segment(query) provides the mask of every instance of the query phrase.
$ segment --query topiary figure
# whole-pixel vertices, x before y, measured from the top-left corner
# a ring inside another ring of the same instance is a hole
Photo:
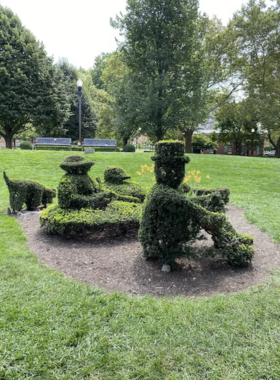
[[[37,208],[41,205],[46,206],[51,203],[53,199],[56,195],[56,190],[47,188],[40,184],[39,182],[27,180],[22,180],[10,179],[5,172],[3,172],[4,178],[9,190],[10,198],[10,205],[13,212],[15,213],[22,210],[24,204],[26,204],[27,210],[33,210]]]
[[[131,178],[121,167],[113,166],[109,166],[104,172],[104,178],[105,182],[104,184],[106,188],[115,192],[120,195],[125,196],[133,197],[136,202],[143,202],[145,198],[147,192],[146,188],[134,182],[127,182],[127,180]]]
[[[115,184],[121,184],[126,180],[131,178],[131,176],[127,175],[124,170],[120,167],[114,166],[110,166],[106,168],[104,172],[104,178],[105,182]]]
[[[87,207],[96,208],[103,205],[104,206],[109,203],[110,200],[105,200],[106,196],[102,194],[103,201],[100,205],[100,196],[97,195],[100,193],[100,188],[97,182],[93,181],[88,174],[90,168],[94,165],[94,161],[89,161],[82,157],[73,155],[66,158],[60,165],[60,166],[66,173],[60,181],[58,189],[58,203],[61,208],[66,209],[79,209]]]
[[[231,265],[244,265],[251,261],[253,256],[252,243],[252,238],[237,233],[228,221],[225,215],[221,213],[214,213],[201,206],[205,200],[198,197],[194,201],[178,189],[184,179],[185,171],[185,164],[189,162],[189,158],[184,155],[184,148],[182,142],[172,141],[163,141],[156,144],[154,157],[156,182],[146,199],[140,225],[139,238],[143,248],[143,257],[155,259],[172,266],[176,266],[175,259],[182,256],[191,256],[191,251],[188,244],[199,238],[201,229],[205,230],[212,235],[216,251],[226,259]],[[211,194],[206,194],[209,198],[209,204],[216,202],[211,201]]]
[[[113,189],[102,184],[100,180],[94,181],[90,178],[88,172],[95,163],[80,156],[69,156],[59,166],[66,171],[59,184],[58,191],[58,205],[50,207],[41,214],[40,219],[41,225],[47,226],[46,231],[51,234],[60,234],[66,236],[73,236],[87,231],[93,233],[102,230],[111,231],[112,236],[116,233],[124,232],[128,229],[139,227],[139,218],[141,211],[140,199],[132,196],[118,193]],[[119,174],[126,178],[129,176],[123,175],[122,170],[118,170]]]

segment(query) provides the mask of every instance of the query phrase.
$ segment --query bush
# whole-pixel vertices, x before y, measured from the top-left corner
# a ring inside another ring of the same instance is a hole
[[[33,145],[28,141],[22,141],[19,146],[21,148],[19,149],[27,150],[31,150],[33,149]]]
[[[123,151],[124,152],[135,152],[135,148],[134,145],[130,144],[128,144],[124,146]]]
[[[115,201],[108,205],[105,211],[99,210],[92,210],[91,208],[87,208],[79,210],[66,210],[59,207],[58,205],[52,206],[45,210],[40,215],[40,220],[41,226],[46,226],[46,233],[68,237],[76,236],[81,234],[90,233],[90,234],[106,230],[112,236],[123,234],[128,230],[137,230],[139,227],[139,222],[142,206],[138,204]]]
[[[70,151],[72,148],[69,146],[36,146],[36,150],[42,150],[55,151],[59,151],[61,150],[66,151]],[[78,147],[74,147],[76,148],[73,150],[78,150],[82,151],[82,148]]]

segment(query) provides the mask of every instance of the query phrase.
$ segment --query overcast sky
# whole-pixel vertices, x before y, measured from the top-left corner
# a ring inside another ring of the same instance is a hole
[[[82,67],[87,69],[93,66],[94,58],[103,52],[110,52],[115,50],[117,45],[114,38],[118,36],[117,31],[112,28],[109,23],[110,17],[115,18],[115,16],[121,12],[125,12],[126,0],[80,0],[76,1],[62,0],[50,0],[46,1],[34,0],[0,0],[0,4],[10,8],[21,20],[24,26],[30,30],[35,36],[39,40],[43,42],[48,54],[54,57],[55,61],[61,57],[68,58],[69,62],[77,67]],[[219,18],[226,24],[236,10],[241,9],[242,4],[246,4],[249,0],[235,0],[230,2],[223,0],[200,0],[200,10],[211,16],[215,15]]]

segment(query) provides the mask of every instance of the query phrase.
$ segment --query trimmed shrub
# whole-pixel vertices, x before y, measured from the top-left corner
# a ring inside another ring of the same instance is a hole
[[[120,167],[114,166],[110,166],[106,168],[104,172],[104,178],[105,182],[108,182],[118,184],[123,183],[123,181],[124,181],[131,178],[131,176],[127,175],[124,170]]]
[[[10,205],[13,212],[15,213],[21,210],[25,203],[28,210],[33,210],[42,205],[46,206],[48,203],[52,203],[53,198],[55,198],[56,194],[56,190],[47,188],[35,181],[25,180],[21,180],[9,179],[4,171],[4,178],[9,190],[10,196]]]
[[[134,145],[130,144],[128,144],[124,146],[123,151],[124,152],[135,152],[135,148]]]
[[[33,148],[33,146],[31,142],[27,141],[22,141],[19,146],[21,148],[19,149],[28,150],[32,150]]]
[[[125,196],[132,197],[138,201],[143,202],[145,198],[147,192],[146,188],[134,182],[127,182],[126,180],[131,178],[121,167],[111,166],[106,168],[104,172],[104,176],[105,184],[106,188],[120,195]]]
[[[73,237],[82,234],[99,232],[104,230],[112,236],[123,234],[129,230],[137,230],[139,227],[139,220],[141,213],[142,205],[124,202],[114,201],[108,205],[105,211],[99,210],[93,210],[90,208],[78,210],[66,210],[59,207],[58,205],[52,206],[45,210],[40,215],[40,220],[41,226],[46,226],[46,232],[55,235],[61,235],[67,237]]]
[[[69,146],[36,146],[36,150],[40,150],[57,151],[71,151],[72,148]],[[82,152],[82,148],[78,148],[80,149],[74,149],[77,150],[81,150]]]
[[[155,160],[155,171],[157,183],[151,190],[146,199],[140,224],[139,239],[143,247],[143,256],[148,259],[156,259],[161,262],[176,266],[176,258],[184,256],[195,259],[196,255],[190,246],[193,241],[200,238],[200,232],[202,228],[211,235],[214,243],[215,250],[211,252],[212,256],[219,255],[231,265],[241,266],[246,265],[251,261],[254,253],[252,247],[252,238],[245,235],[238,234],[229,222],[224,214],[219,212],[211,212],[224,210],[224,206],[228,201],[229,189],[218,189],[197,191],[200,196],[188,197],[183,193],[189,191],[188,187],[184,188],[181,184],[185,173],[185,165],[189,160],[184,154],[184,148],[182,142],[164,141],[156,144],[155,156],[151,159]]]

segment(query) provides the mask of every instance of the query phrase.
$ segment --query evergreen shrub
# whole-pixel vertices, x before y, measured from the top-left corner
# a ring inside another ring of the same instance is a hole
[[[123,151],[124,152],[135,152],[135,148],[134,145],[130,144],[128,144],[124,146]]]
[[[31,142],[27,141],[22,141],[19,146],[21,148],[19,149],[28,150],[32,150],[33,148],[33,146]]]

